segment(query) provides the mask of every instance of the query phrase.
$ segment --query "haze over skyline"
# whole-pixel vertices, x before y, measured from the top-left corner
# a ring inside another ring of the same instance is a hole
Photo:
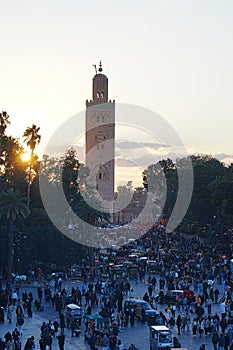
[[[230,0],[219,1],[215,0],[161,0],[141,2],[128,0],[115,3],[107,1],[43,0],[37,3],[27,0],[13,0],[0,3],[1,30],[0,34],[2,55],[0,68],[1,84],[0,89],[1,109],[7,111],[10,116],[11,126],[9,130],[13,136],[22,136],[24,130],[33,123],[41,128],[42,148],[60,124],[75,114],[85,109],[85,99],[91,99],[92,89],[92,79],[95,73],[92,64],[98,64],[101,58],[103,65],[103,72],[109,78],[109,99],[114,99],[119,103],[128,103],[149,108],[163,117],[176,129],[190,153],[204,153],[216,155],[227,161],[232,160],[233,101],[232,97],[233,85],[233,47],[232,43],[233,31],[233,24],[232,20],[233,4]],[[122,130],[119,139],[135,142],[151,142],[134,132],[124,135]],[[137,147],[129,143],[128,150],[134,158]]]

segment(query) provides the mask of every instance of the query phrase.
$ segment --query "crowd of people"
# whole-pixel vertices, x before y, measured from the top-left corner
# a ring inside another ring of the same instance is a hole
[[[83,281],[81,285],[73,287],[70,291],[63,287],[61,278],[56,281],[54,288],[47,285],[37,287],[37,295],[25,291],[19,296],[17,290],[4,289],[1,285],[0,298],[0,324],[7,319],[10,325],[13,318],[13,313],[16,313],[16,327],[12,333],[7,332],[0,341],[0,350],[9,349],[21,350],[22,328],[25,316],[32,318],[32,308],[36,311],[43,311],[43,303],[49,303],[57,312],[57,318],[55,322],[49,322],[42,325],[39,345],[41,350],[51,350],[54,342],[58,343],[59,349],[63,349],[67,332],[66,327],[68,326],[64,307],[69,303],[73,303],[83,307],[83,316],[81,324],[74,320],[69,323],[71,336],[80,336],[82,328],[84,340],[91,350],[95,350],[99,346],[111,350],[120,350],[125,348],[120,336],[126,327],[134,327],[135,323],[146,323],[145,310],[141,307],[128,309],[124,307],[124,299],[136,297],[135,291],[132,287],[131,278],[136,283],[144,283],[146,291],[140,297],[158,311],[159,315],[157,319],[158,324],[166,324],[176,334],[174,346],[180,345],[178,338],[184,331],[195,337],[212,339],[213,349],[226,350],[233,350],[233,310],[232,293],[233,287],[230,263],[230,257],[224,256],[222,251],[200,239],[178,234],[167,234],[160,228],[146,236],[118,249],[112,249],[107,253],[97,252],[95,257],[99,264],[96,268],[96,276],[94,281],[86,282],[88,260],[82,262]],[[161,297],[168,290],[193,290],[194,294],[192,298],[182,295],[173,303],[165,305],[160,305]],[[119,260],[129,262],[129,258],[134,252],[134,275],[132,276],[127,268],[122,270],[121,275],[117,275],[111,270],[111,266],[119,264]],[[33,334],[24,345],[25,350],[35,349],[35,340]],[[148,268],[147,261],[157,262],[155,272]],[[101,316],[101,320],[91,318],[94,309]],[[213,312],[213,305],[219,305],[219,313]],[[100,275],[107,276],[104,282],[100,279]]]

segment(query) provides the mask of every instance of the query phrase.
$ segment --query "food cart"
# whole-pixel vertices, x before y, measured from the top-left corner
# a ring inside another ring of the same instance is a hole
[[[136,278],[138,274],[138,266],[136,264],[132,264],[128,266],[127,269],[128,274],[130,279]]]
[[[75,304],[67,304],[65,310],[66,319],[66,323],[68,327],[72,324],[73,321],[77,321],[77,322],[81,327],[82,315],[82,308],[79,306]]]
[[[163,325],[160,325],[156,326],[150,326],[150,350],[157,350],[168,349],[166,348],[171,347],[174,345],[173,340],[173,334],[169,328]]]

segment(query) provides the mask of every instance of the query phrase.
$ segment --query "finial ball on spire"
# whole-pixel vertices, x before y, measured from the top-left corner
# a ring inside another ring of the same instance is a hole
[[[100,71],[98,72],[102,72],[103,68],[102,70],[102,63],[100,59],[99,68],[98,70]]]

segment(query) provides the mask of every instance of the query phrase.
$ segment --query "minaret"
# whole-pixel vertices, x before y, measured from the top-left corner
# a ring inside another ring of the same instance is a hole
[[[103,200],[104,207],[112,213],[113,211],[114,189],[114,170],[115,164],[114,160],[115,152],[115,101],[108,101],[108,79],[102,72],[102,65],[100,60],[98,71],[98,73],[95,65],[96,73],[93,78],[92,93],[92,101],[86,101],[86,138],[85,142],[86,148],[86,164],[89,168],[91,173],[92,183],[95,187],[96,191],[99,195],[101,200]]]

